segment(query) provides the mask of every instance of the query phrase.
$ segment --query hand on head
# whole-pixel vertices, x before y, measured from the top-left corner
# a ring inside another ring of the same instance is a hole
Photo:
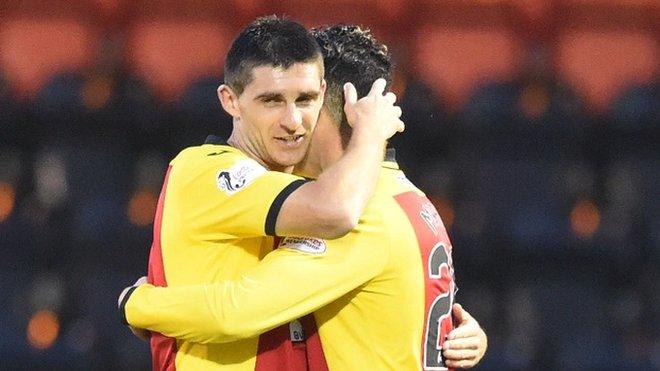
[[[352,126],[354,131],[363,130],[373,134],[378,139],[387,140],[397,132],[402,132],[405,127],[404,123],[400,119],[402,112],[400,107],[395,105],[396,97],[395,93],[389,92],[383,95],[386,85],[386,81],[381,78],[374,82],[370,91],[367,95],[358,100],[357,92],[353,84],[349,82],[344,85],[345,104],[344,109],[348,123]]]

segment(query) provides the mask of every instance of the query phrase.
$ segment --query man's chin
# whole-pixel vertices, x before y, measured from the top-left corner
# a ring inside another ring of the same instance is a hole
[[[289,153],[280,153],[272,157],[273,159],[274,165],[281,169],[284,168],[290,168],[302,162],[305,156],[305,151],[296,151]]]

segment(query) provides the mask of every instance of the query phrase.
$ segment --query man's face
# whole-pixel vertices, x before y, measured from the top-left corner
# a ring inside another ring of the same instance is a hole
[[[328,109],[324,106],[321,111],[307,154],[303,161],[295,167],[295,173],[307,177],[316,178],[320,175],[322,171],[338,161],[343,153],[342,141],[339,129],[339,124],[334,121]]]
[[[322,78],[322,67],[316,62],[310,63],[297,63],[286,69],[269,66],[255,67],[252,71],[252,80],[236,100],[237,112],[232,114],[245,149],[273,170],[280,170],[293,166],[302,160],[306,152],[322,106],[325,83]]]

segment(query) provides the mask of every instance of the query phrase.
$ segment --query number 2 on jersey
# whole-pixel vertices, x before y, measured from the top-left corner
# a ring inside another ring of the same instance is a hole
[[[441,351],[441,346],[444,341],[446,335],[446,329],[451,328],[451,309],[453,301],[453,281],[448,291],[437,296],[432,303],[427,318],[424,346],[424,370],[446,370]],[[437,243],[432,250],[428,262],[428,269],[429,279],[438,280],[442,279],[442,268],[444,267],[450,273],[450,258],[443,243]]]

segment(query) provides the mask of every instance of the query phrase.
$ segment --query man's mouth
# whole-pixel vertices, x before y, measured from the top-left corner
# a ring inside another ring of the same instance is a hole
[[[304,134],[300,134],[298,135],[291,135],[279,137],[275,137],[275,139],[288,146],[294,146],[302,142],[303,139],[305,135]]]

